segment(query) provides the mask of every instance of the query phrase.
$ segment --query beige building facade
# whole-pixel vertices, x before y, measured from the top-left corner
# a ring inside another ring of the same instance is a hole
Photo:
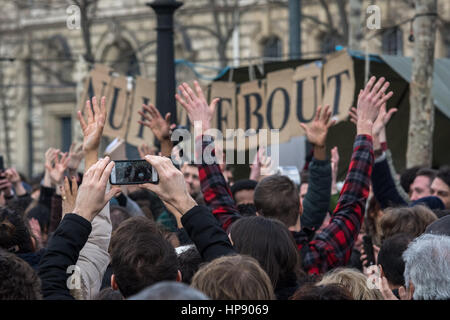
[[[76,8],[71,7],[71,0],[30,1],[21,7],[14,1],[2,0],[0,6],[0,152],[4,157],[8,166],[13,166],[28,175],[31,152],[33,175],[43,171],[44,152],[50,147],[62,148],[66,152],[72,139],[78,138],[79,126],[75,115],[81,80],[88,66],[81,57],[87,51],[81,28],[76,27],[77,19]],[[177,81],[190,81],[197,78],[206,84],[226,66],[258,65],[264,61],[289,59],[289,13],[286,0],[275,1],[263,0],[240,0],[238,9],[225,6],[223,0],[186,0],[175,16],[175,53],[177,61]],[[154,79],[156,71],[156,16],[145,0],[98,0],[90,29],[92,50],[95,62],[109,65],[121,73]],[[367,50],[371,53],[384,53],[411,56],[413,51],[413,42],[409,42],[411,22],[401,23],[414,16],[414,10],[407,0],[364,1],[361,22],[364,37],[369,40],[361,40],[361,50]],[[346,45],[342,41],[343,18],[335,1],[329,1],[328,11],[315,0],[303,0],[302,44],[302,58],[318,58],[334,49],[336,45]],[[446,20],[450,20],[450,1],[440,1],[436,57],[450,57],[450,27]],[[381,30],[369,30],[366,26],[366,8],[371,4],[377,4],[381,11]],[[223,39],[227,39],[225,49],[221,53],[219,46]],[[345,8],[347,19],[350,8]],[[29,139],[31,125],[32,144]],[[329,25],[330,17],[333,25]]]

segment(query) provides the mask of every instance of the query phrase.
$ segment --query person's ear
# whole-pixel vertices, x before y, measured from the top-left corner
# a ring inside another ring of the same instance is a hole
[[[303,212],[303,208],[302,203],[303,202],[299,201],[299,215],[301,216]]]
[[[178,282],[182,282],[182,274],[180,270],[178,270],[176,280]]]
[[[111,288],[116,291],[119,290],[115,277],[115,276],[113,273],[111,276]]]

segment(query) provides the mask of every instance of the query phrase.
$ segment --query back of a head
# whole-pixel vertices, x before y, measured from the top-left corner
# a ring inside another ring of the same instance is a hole
[[[298,189],[293,181],[285,176],[277,175],[273,175],[265,178],[258,183],[254,193],[254,200],[255,206],[259,214],[266,217],[276,218],[284,223],[288,227],[295,225],[299,216],[300,204]]]
[[[351,294],[354,300],[383,300],[383,297],[381,293],[378,289],[369,289],[367,285],[367,277],[362,273],[358,270],[349,268],[337,268],[325,274],[322,279],[318,284],[319,285],[337,284],[341,285],[347,289]]]
[[[41,283],[37,274],[28,263],[15,255],[0,248],[0,300],[35,300],[42,299],[41,288]]]
[[[11,252],[20,253],[25,253],[32,252],[33,248],[31,239],[31,235],[27,226],[24,220],[21,215],[7,208],[0,208],[0,247]]]
[[[378,260],[378,264],[382,266],[383,272],[388,281],[393,285],[398,286],[404,286],[404,273],[405,265],[402,256],[403,253],[407,248],[409,244],[413,239],[410,235],[404,234],[398,234],[385,239],[380,249],[377,260]]]
[[[182,252],[177,255],[179,268],[181,272],[182,276],[182,282],[189,285],[191,282],[193,276],[198,270],[203,262],[203,260],[195,245],[191,245],[189,248]]]
[[[230,236],[234,247],[238,253],[251,256],[256,259],[269,276],[275,289],[280,281],[295,277],[301,272],[301,264],[300,259],[296,245],[291,233],[285,225],[276,219],[272,219],[259,216],[241,218],[233,223],[230,229]]]
[[[172,281],[164,281],[153,285],[143,290],[137,294],[130,297],[128,300],[210,300],[205,294],[198,290],[187,285],[188,284]]]
[[[112,235],[109,250],[111,258],[111,263],[116,282],[120,290],[124,297],[128,297],[157,282],[166,280],[175,282],[178,272],[177,258],[174,247],[164,238],[155,222],[145,217],[133,217],[123,222]]]
[[[450,237],[444,235],[424,234],[411,242],[407,249],[403,254],[403,258],[405,262],[405,270],[404,274],[406,287],[407,285],[408,289],[411,282],[414,286],[413,300],[446,300],[450,299]]]
[[[354,300],[350,292],[344,286],[334,283],[327,284],[321,285],[316,285],[312,283],[308,283],[299,288],[293,295],[290,300],[343,300]]]
[[[417,205],[413,207],[407,207],[389,208],[384,211],[384,214],[380,220],[380,224],[382,236],[382,240],[383,240],[396,234],[404,233],[409,235],[414,238],[419,236],[425,231],[426,227],[437,219],[436,215],[428,208],[422,205]]]
[[[129,213],[124,207],[118,206],[110,206],[110,215],[112,227],[112,231],[116,230],[121,223],[131,217]]]
[[[216,259],[202,266],[193,277],[191,286],[199,290],[208,296],[215,300],[274,300],[275,296],[272,284],[268,276],[255,259],[251,257],[243,255],[234,255],[230,256],[224,256]]]

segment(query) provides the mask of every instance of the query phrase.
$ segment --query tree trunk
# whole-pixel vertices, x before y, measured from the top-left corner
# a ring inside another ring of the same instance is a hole
[[[408,143],[406,159],[408,168],[419,165],[431,167],[432,163],[434,123],[434,105],[431,89],[432,91],[434,63],[434,57],[436,33],[436,23],[437,17],[431,13],[437,13],[437,0],[415,0],[416,16],[413,26],[415,40],[412,71],[412,77],[410,85],[410,117],[408,137]]]
[[[350,0],[349,24],[348,46],[350,50],[361,50],[361,43],[363,36],[362,31],[363,29],[361,25],[361,14],[362,10],[363,0]]]

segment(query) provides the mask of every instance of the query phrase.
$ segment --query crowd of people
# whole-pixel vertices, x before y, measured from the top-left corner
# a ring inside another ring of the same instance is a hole
[[[444,300],[450,297],[450,168],[410,168],[397,175],[388,146],[385,128],[396,109],[386,110],[386,104],[393,94],[386,79],[372,77],[358,96],[357,107],[351,109],[349,115],[356,128],[352,154],[345,180],[340,185],[337,178],[339,155],[335,147],[328,156],[326,143],[328,130],[334,123],[329,106],[318,107],[312,122],[300,125],[314,151],[302,172],[300,186],[284,175],[269,172],[271,161],[262,148],[253,162],[248,179],[234,179],[232,167],[221,161],[194,163],[173,164],[172,157],[175,147],[170,135],[174,127],[168,114],[164,118],[154,105],[143,105],[141,123],[151,129],[159,143],[159,149],[142,146],[139,154],[158,172],[159,182],[119,186],[109,184],[109,178],[115,165],[108,155],[98,153],[107,115],[105,98],[92,98],[78,115],[84,138],[81,144],[74,143],[66,154],[52,147],[45,153],[45,170],[42,175],[27,180],[12,167],[0,172],[0,300],[100,300],[145,299],[179,300]],[[211,127],[217,99],[208,104],[198,83],[193,88],[185,83],[179,86],[176,98],[187,113],[191,123],[201,122],[202,129],[194,139],[199,152],[208,150],[215,156],[214,137],[205,134]]]

